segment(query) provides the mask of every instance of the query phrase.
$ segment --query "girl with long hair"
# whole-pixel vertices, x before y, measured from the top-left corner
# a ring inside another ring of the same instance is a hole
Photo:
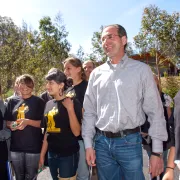
[[[80,102],[83,106],[84,97],[86,90],[88,82],[87,83],[86,78],[84,70],[81,62],[78,58],[70,57],[63,62],[64,66],[64,72],[66,76],[72,78],[73,82],[73,86],[76,94],[76,97]],[[89,172],[88,167],[85,156],[85,149],[83,140],[81,134],[78,138],[78,140],[80,147],[80,154],[78,167],[77,174],[77,180],[88,180],[89,176]]]

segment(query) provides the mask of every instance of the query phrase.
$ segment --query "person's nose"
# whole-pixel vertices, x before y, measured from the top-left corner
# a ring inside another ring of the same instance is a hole
[[[65,68],[64,73],[67,77],[68,73],[68,72]]]
[[[46,89],[50,88],[49,87],[49,83],[46,84]]]

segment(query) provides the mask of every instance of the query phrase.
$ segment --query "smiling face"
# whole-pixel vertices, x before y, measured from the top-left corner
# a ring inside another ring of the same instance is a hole
[[[81,69],[81,67],[76,67],[71,64],[72,63],[66,62],[64,65],[64,71],[65,75],[69,78],[72,78],[73,80],[77,78],[78,77],[80,77]]]
[[[102,46],[105,52],[109,58],[112,58],[120,56],[123,52],[124,54],[124,46],[127,42],[127,40],[126,36],[124,36],[120,37],[118,34],[118,29],[116,27],[112,26],[109,26],[107,27],[103,30],[101,38],[102,44]]]
[[[18,80],[17,87],[19,95],[21,95],[23,99],[25,99],[31,97],[34,86],[34,84],[33,77],[28,74],[25,74],[20,76],[19,75]]]
[[[33,88],[32,88],[28,86],[24,83],[22,82],[23,83],[19,83],[18,89],[22,97],[30,97],[32,94]]]
[[[49,94],[54,97],[59,96],[60,93],[62,93],[62,90],[64,86],[64,83],[61,83],[59,84],[53,80],[47,80],[46,85],[46,89]]]

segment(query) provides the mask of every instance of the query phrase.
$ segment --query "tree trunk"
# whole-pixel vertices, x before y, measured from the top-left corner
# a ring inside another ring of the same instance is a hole
[[[159,65],[158,52],[156,50],[156,68],[159,82],[159,90],[161,93],[161,79],[160,76],[161,78],[160,74]]]

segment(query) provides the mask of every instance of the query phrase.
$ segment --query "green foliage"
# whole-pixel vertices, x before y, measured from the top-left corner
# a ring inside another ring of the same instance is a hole
[[[90,59],[97,61],[101,61],[105,62],[107,59],[107,57],[102,47],[101,40],[101,33],[103,29],[103,26],[101,26],[99,31],[93,33],[93,36],[91,41],[92,43],[92,52],[89,56]]]
[[[14,91],[13,93],[13,89],[9,89],[9,91],[5,92],[7,93],[3,95],[3,99],[5,99],[13,95]]]
[[[82,46],[79,46],[78,50],[77,51],[76,56],[82,61],[86,60],[85,59],[85,54]]]
[[[23,49],[26,49],[27,45],[27,43],[23,35],[23,31],[14,24],[11,18],[4,17],[0,17],[0,76],[1,82],[3,89],[5,92],[10,88],[12,83],[12,79],[14,79],[17,74],[22,72],[23,61],[21,60],[24,59],[21,54],[25,54],[24,53]]]
[[[164,73],[164,77],[168,77],[168,74],[165,70]]]
[[[24,22],[22,27],[17,27],[14,23],[11,18],[5,17],[0,17],[0,81],[4,94],[9,91],[12,87],[14,81],[16,77],[22,74],[27,73],[33,75],[36,80],[36,92],[40,90],[43,85],[44,81],[44,77],[48,70],[53,67],[57,67],[61,68],[61,62],[67,57],[71,47],[67,39],[68,34],[65,29],[65,27],[62,23],[62,17],[58,14],[53,22],[50,17],[45,17],[39,20],[39,30],[33,30],[35,31],[28,30],[28,26]]]
[[[180,77],[178,76],[171,77],[173,76],[169,77],[165,77],[161,78],[162,91],[165,93],[169,95],[170,95],[173,99],[178,91],[179,91],[180,87]]]
[[[126,54],[129,56],[133,55],[134,53],[132,46],[132,43],[128,42],[126,48]]]
[[[163,63],[163,62],[168,60],[170,62],[175,64],[176,63],[178,59],[178,55],[177,54],[180,50],[180,14],[175,12],[171,15],[166,12],[165,10],[160,10],[158,7],[151,5],[150,6],[145,8],[143,14],[141,24],[141,29],[138,35],[134,37],[135,44],[136,46],[140,51],[140,53],[144,53],[147,52],[151,54],[149,55],[156,57],[156,68],[159,74],[159,67],[164,64]]]

